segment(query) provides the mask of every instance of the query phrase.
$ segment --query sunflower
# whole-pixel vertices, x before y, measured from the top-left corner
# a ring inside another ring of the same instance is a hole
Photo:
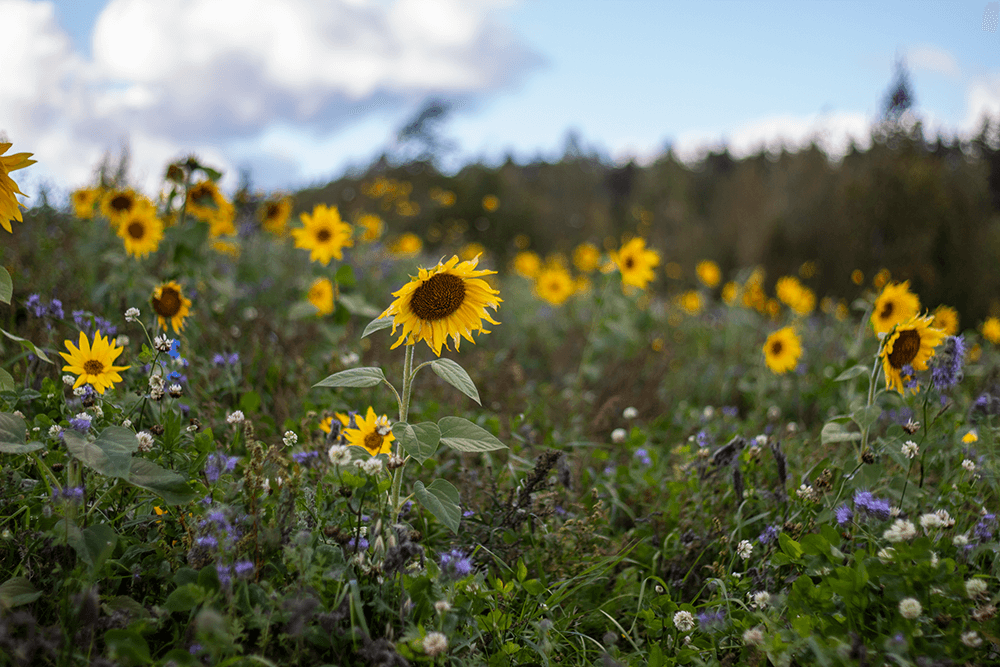
[[[919,297],[909,291],[909,284],[907,280],[902,283],[891,283],[887,284],[875,302],[871,321],[876,334],[888,333],[894,325],[904,322],[917,315],[920,309]]]
[[[71,194],[71,201],[74,211],[75,216],[81,219],[86,220],[92,219],[94,215],[94,208],[100,198],[100,190],[93,188],[82,188],[75,191]]]
[[[953,336],[959,332],[959,313],[953,308],[946,305],[939,305],[933,313],[933,327],[941,330],[948,336]]]
[[[223,236],[235,236],[237,232],[234,222],[236,214],[234,205],[221,196],[216,201],[216,208],[211,211],[205,220],[209,226],[209,237],[214,239]]]
[[[991,316],[984,321],[981,327],[983,337],[995,345],[1000,344],[1000,319]]]
[[[643,290],[655,276],[653,268],[660,264],[660,255],[654,250],[646,249],[644,238],[636,237],[626,243],[619,251],[610,253],[612,260],[617,267],[621,274],[623,285],[633,286]]]
[[[210,243],[210,248],[215,252],[229,257],[235,260],[239,258],[241,254],[241,247],[234,239],[228,238],[217,238]]]
[[[690,290],[679,295],[675,299],[677,305],[690,315],[696,315],[701,311],[703,306],[701,294],[695,290]]]
[[[282,236],[285,232],[292,207],[292,201],[291,197],[283,197],[281,198],[268,200],[262,203],[257,213],[259,219],[264,229],[269,232],[277,236]]]
[[[331,314],[334,310],[334,291],[332,282],[326,278],[319,278],[313,282],[309,289],[307,299],[318,310],[317,315],[322,316]]]
[[[373,408],[369,406],[365,418],[359,414],[355,416],[356,428],[346,428],[343,433],[348,445],[358,446],[363,448],[372,456],[391,453],[391,444],[395,439],[391,431],[391,426],[386,415],[376,416]]]
[[[766,364],[775,374],[782,374],[795,368],[802,353],[801,341],[793,327],[785,327],[770,334],[767,339],[763,348]]]
[[[577,246],[573,252],[573,264],[581,273],[591,273],[597,269],[600,263],[601,257],[601,252],[594,244],[588,243],[584,243]]]
[[[333,257],[339,261],[343,258],[343,248],[353,246],[352,227],[341,220],[337,207],[328,207],[324,204],[319,204],[314,207],[312,214],[303,213],[299,215],[304,226],[292,230],[291,234],[295,237],[295,247],[310,250],[310,261],[318,262],[327,265]]]
[[[186,317],[190,314],[191,300],[183,296],[181,286],[175,280],[156,286],[151,298],[151,305],[158,318],[159,326],[166,331],[168,320],[176,333],[180,333],[184,327]]]
[[[696,273],[699,279],[704,285],[710,289],[714,289],[721,281],[721,271],[717,263],[711,260],[703,260],[696,265]]]
[[[59,352],[67,363],[62,369],[79,376],[72,387],[76,388],[86,383],[91,384],[98,393],[103,394],[106,389],[113,387],[114,383],[123,381],[118,371],[127,370],[130,366],[120,367],[112,365],[123,350],[102,336],[99,330],[95,332],[94,341],[92,345],[83,332],[80,333],[78,347],[67,339],[64,343],[69,352]]]
[[[535,295],[539,298],[554,306],[561,306],[576,290],[576,286],[570,273],[564,267],[550,264],[537,273],[534,288]]]
[[[532,279],[536,278],[541,270],[542,266],[542,261],[540,257],[537,253],[530,251],[522,251],[515,256],[513,262],[513,270],[519,275],[525,278]]]
[[[379,216],[372,214],[363,214],[357,218],[355,225],[361,230],[360,240],[364,242],[372,242],[378,240],[384,232],[385,228],[385,223]]]
[[[318,425],[321,430],[328,435],[332,433],[334,421],[335,417],[340,422],[340,426],[337,428],[341,430],[346,427],[350,427],[352,420],[352,416],[339,412],[334,414],[334,416],[329,416],[322,420]]]
[[[928,362],[933,356],[935,348],[947,337],[944,332],[932,327],[933,317],[928,315],[923,316],[915,315],[896,326],[883,342],[880,352],[886,377],[887,389],[894,389],[903,395],[906,382],[904,371],[908,376],[911,371],[927,370]]]
[[[724,303],[730,306],[734,304],[739,291],[739,286],[733,281],[729,281],[723,287],[721,293],[721,297]]]
[[[132,213],[140,204],[141,196],[129,187],[124,189],[110,189],[104,192],[100,205],[101,212],[116,230],[123,219]]]
[[[12,234],[11,220],[23,221],[20,210],[22,206],[15,195],[23,195],[18,186],[9,176],[10,172],[35,164],[36,160],[30,160],[31,153],[20,153],[7,156],[2,156],[13,144],[0,142],[0,225]]]
[[[796,277],[792,276],[783,276],[777,280],[775,287],[775,292],[778,299],[782,302],[789,306],[797,303],[801,296],[804,287]]]
[[[163,237],[163,226],[151,204],[145,203],[135,206],[131,212],[122,217],[116,233],[123,239],[126,252],[130,255],[137,258],[144,257],[157,250],[159,244]]]
[[[398,257],[410,257],[419,254],[423,247],[423,243],[420,237],[413,233],[408,232],[397,237],[389,247],[389,251]]]
[[[187,193],[185,208],[187,214],[204,221],[208,222],[219,207],[219,201],[225,201],[215,182],[210,180],[203,180],[191,186]]]
[[[483,326],[483,319],[492,324],[499,324],[487,313],[486,308],[496,309],[501,301],[497,292],[481,276],[497,273],[489,270],[476,270],[479,257],[459,263],[457,255],[430,269],[420,268],[417,276],[392,295],[398,297],[379,317],[393,316],[393,335],[399,325],[403,333],[392,347],[394,349],[404,342],[409,345],[423,340],[440,357],[442,345],[447,349],[448,336],[453,338],[457,351],[462,337],[474,343],[472,332],[490,333]]]

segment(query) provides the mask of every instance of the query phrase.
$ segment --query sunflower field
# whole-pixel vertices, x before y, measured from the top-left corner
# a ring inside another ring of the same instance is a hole
[[[998,473],[1000,469],[1000,319],[926,298],[908,272],[808,259],[776,275],[772,265],[685,253],[662,242],[656,214],[637,205],[602,231],[571,223],[563,237],[488,177],[471,189],[460,179],[373,168],[336,192],[223,192],[220,172],[190,156],[167,166],[159,192],[146,193],[104,170],[61,205],[18,198],[17,178],[34,160],[0,145],[0,220],[4,233],[0,291],[0,665],[781,665],[963,665],[1000,663]]]

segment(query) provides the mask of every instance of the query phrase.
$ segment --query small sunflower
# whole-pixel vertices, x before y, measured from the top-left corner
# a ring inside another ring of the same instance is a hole
[[[332,282],[326,278],[318,278],[311,286],[308,292],[307,299],[317,310],[317,315],[322,316],[331,314],[334,310],[334,291]]]
[[[576,286],[570,273],[563,267],[556,265],[549,265],[539,271],[536,277],[534,288],[535,295],[539,298],[554,306],[561,306],[576,290]]]
[[[187,194],[185,206],[186,213],[198,219],[209,222],[219,207],[219,201],[225,201],[215,182],[210,180],[202,180],[190,187]]]
[[[542,268],[542,261],[540,256],[536,253],[532,251],[522,251],[515,256],[513,262],[513,270],[519,275],[528,279],[533,279],[537,277]]]
[[[292,201],[291,197],[283,197],[279,199],[271,199],[262,203],[257,213],[259,219],[264,229],[269,232],[277,236],[282,236],[285,232],[292,207]]]
[[[943,342],[947,336],[944,332],[932,327],[933,317],[928,315],[923,316],[915,315],[896,326],[883,342],[880,352],[886,377],[887,389],[894,389],[903,395],[907,380],[903,377],[913,371],[927,370],[930,359],[934,356],[934,349]]]
[[[995,345],[1000,344],[1000,319],[992,316],[986,319],[981,326],[982,336]]]
[[[127,370],[130,366],[121,367],[112,365],[123,350],[102,336],[100,331],[96,331],[92,345],[84,333],[80,333],[78,347],[67,339],[64,343],[69,352],[59,352],[67,363],[62,369],[79,376],[72,387],[79,387],[87,383],[91,384],[98,393],[103,394],[106,389],[113,387],[114,383],[123,381],[118,371]]]
[[[721,281],[722,275],[718,264],[711,260],[703,260],[696,265],[696,273],[699,279],[704,285],[710,289],[714,289]]]
[[[110,189],[105,191],[100,203],[101,212],[116,230],[123,220],[137,209],[142,199],[138,193],[128,187],[123,189]]]
[[[122,217],[117,229],[118,236],[123,239],[126,252],[133,257],[143,258],[151,252],[155,252],[164,235],[162,222],[157,218],[155,210],[150,204],[144,203],[133,208],[131,212]]]
[[[407,232],[396,238],[389,246],[389,251],[397,257],[411,257],[420,253],[423,248],[423,243],[420,237],[413,233]]]
[[[653,269],[660,264],[660,255],[654,250],[646,249],[645,240],[640,237],[635,237],[626,243],[619,251],[610,253],[612,260],[617,267],[621,274],[623,285],[633,286],[643,290],[655,276]]]
[[[384,232],[385,228],[385,223],[378,215],[372,214],[363,214],[358,217],[355,224],[357,228],[361,230],[360,240],[367,243],[378,240]]]
[[[214,239],[224,236],[234,236],[238,233],[234,224],[236,213],[235,206],[224,198],[220,196],[216,203],[216,207],[208,216],[206,220],[209,226],[209,238]]]
[[[696,315],[703,309],[703,303],[701,295],[697,290],[690,290],[677,296],[675,300],[678,306],[690,315]]]
[[[100,190],[93,188],[82,188],[75,191],[71,194],[71,203],[73,207],[75,216],[83,220],[88,220],[93,218],[95,212],[94,209],[100,198]]]
[[[933,327],[941,330],[948,336],[953,336],[957,334],[959,330],[959,313],[953,308],[946,305],[940,305],[933,313]]]
[[[295,247],[310,250],[310,261],[318,262],[327,265],[331,259],[342,260],[344,247],[353,247],[352,226],[342,221],[337,207],[328,207],[324,204],[319,204],[314,207],[312,214],[303,213],[299,215],[304,226],[292,230],[291,233],[295,239]]]
[[[472,332],[490,333],[483,326],[483,319],[492,324],[498,324],[487,312],[487,308],[496,309],[502,301],[482,276],[497,273],[489,270],[476,270],[479,258],[459,263],[457,255],[430,269],[420,268],[417,276],[392,295],[398,297],[379,317],[393,316],[393,335],[397,326],[402,327],[402,334],[391,349],[403,344],[415,344],[423,339],[438,357],[450,336],[453,340],[457,351],[462,337],[474,343]]]
[[[573,264],[581,273],[592,273],[599,267],[601,259],[601,252],[594,244],[588,243],[584,243],[577,246],[573,252]]]
[[[20,210],[22,206],[15,195],[23,195],[18,186],[9,176],[10,172],[29,166],[37,161],[29,159],[32,153],[20,153],[7,156],[2,155],[13,145],[10,143],[0,142],[0,226],[12,234],[11,220],[24,221]]]
[[[909,291],[909,284],[907,280],[902,283],[891,283],[887,284],[875,302],[871,317],[871,321],[876,334],[888,333],[892,327],[917,315],[920,309],[919,297]]]
[[[801,341],[793,327],[785,327],[770,334],[767,339],[763,348],[766,363],[772,372],[779,374],[783,374],[795,368],[802,353]]]
[[[151,298],[151,305],[158,318],[160,328],[166,330],[169,323],[176,333],[180,333],[184,327],[186,317],[190,314],[191,300],[183,296],[181,285],[175,281],[170,281],[156,287]]]
[[[363,448],[372,456],[391,453],[391,444],[395,439],[391,431],[391,426],[386,415],[376,416],[373,408],[369,406],[365,418],[359,414],[355,416],[356,427],[344,429],[343,433],[348,445],[358,446]]]

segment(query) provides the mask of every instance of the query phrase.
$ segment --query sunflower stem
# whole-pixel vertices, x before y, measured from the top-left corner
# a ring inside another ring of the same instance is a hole
[[[880,364],[881,358],[881,354],[876,354],[875,361],[870,378],[866,408],[870,408],[874,404],[875,390],[878,379],[879,372],[881,368]],[[870,427],[869,421],[866,417],[865,424],[862,429],[862,436],[859,450],[857,453],[859,463],[864,453],[867,450],[869,433]]]
[[[399,402],[399,422],[406,423],[411,395],[412,380],[415,373],[413,369],[414,345],[407,345],[404,359],[403,376],[402,397]],[[390,495],[390,507],[392,522],[396,522],[401,507],[400,496],[404,466],[400,466],[393,471],[393,476]],[[395,455],[402,458],[403,454],[401,440],[397,440]]]

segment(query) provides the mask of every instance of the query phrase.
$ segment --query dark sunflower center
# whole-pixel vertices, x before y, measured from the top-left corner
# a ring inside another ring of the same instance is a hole
[[[635,264],[635,259],[631,256],[625,259],[625,268],[630,269],[634,268]]]
[[[882,309],[879,314],[880,319],[888,319],[893,314],[894,310],[894,303],[890,300],[885,303]]]
[[[280,208],[277,204],[271,203],[267,205],[265,213],[265,217],[269,220],[279,217]]]
[[[100,361],[95,359],[91,359],[84,362],[83,368],[86,373],[90,375],[100,375],[104,370],[104,364]]]
[[[317,240],[322,243],[328,241],[332,235],[328,229],[324,228],[317,231],[316,236]]]
[[[174,317],[180,311],[181,305],[181,300],[179,292],[170,286],[163,288],[159,299],[155,298],[152,301],[153,307],[157,314],[166,318]]]
[[[376,453],[381,449],[383,442],[383,437],[374,431],[365,436],[364,443],[365,449],[372,453]]]
[[[426,321],[433,321],[447,317],[456,311],[464,303],[466,291],[464,282],[459,276],[445,273],[432,276],[415,290],[411,298],[410,306],[415,315],[419,318]]]
[[[128,234],[133,238],[139,240],[145,237],[145,226],[140,222],[133,222],[128,225],[127,230]]]
[[[132,206],[132,198],[127,195],[117,195],[110,201],[111,208],[118,212],[124,212],[130,210]]]
[[[906,330],[899,332],[893,346],[893,351],[887,356],[892,367],[896,369],[900,369],[914,360],[920,350],[921,342],[920,334],[914,330]]]
[[[783,349],[783,343],[780,341],[774,341],[771,346],[771,351],[772,355],[776,356],[780,355]]]

